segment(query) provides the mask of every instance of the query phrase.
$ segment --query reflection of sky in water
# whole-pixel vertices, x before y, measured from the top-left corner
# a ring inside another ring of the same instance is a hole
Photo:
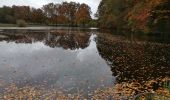
[[[41,42],[37,42],[32,44],[25,44],[23,43],[17,44],[13,42],[8,43],[6,42],[1,42],[0,45],[0,76],[8,82],[15,81],[21,79],[28,78],[25,80],[29,80],[29,83],[32,83],[32,81],[38,81],[42,82],[47,81],[48,85],[58,87],[56,88],[63,87],[61,88],[67,89],[72,87],[76,87],[81,89],[89,87],[99,87],[103,85],[107,85],[108,86],[114,83],[111,81],[113,81],[112,74],[110,68],[106,63],[100,56],[96,47],[96,43],[94,40],[96,36],[97,35],[92,35],[89,40],[90,41],[89,46],[84,49],[69,50],[65,50],[62,48],[51,48],[45,45]],[[21,82],[23,81],[22,79]]]

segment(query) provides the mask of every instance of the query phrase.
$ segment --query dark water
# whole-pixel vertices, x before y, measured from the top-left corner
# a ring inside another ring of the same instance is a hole
[[[170,76],[170,45],[169,43],[170,37],[166,37],[166,40],[165,38],[160,36],[161,35],[150,35],[152,36],[146,35],[120,35],[110,35],[109,34],[105,35],[99,36],[98,41],[98,47],[97,45],[100,54],[108,63],[111,67],[112,73],[113,71],[113,76],[116,76],[116,82],[120,83],[123,82],[133,82],[135,81],[141,83],[141,84],[149,80],[161,79]]]
[[[38,28],[37,30],[29,28],[30,29],[1,29],[0,34],[0,74],[1,86],[0,84],[1,91],[10,84],[14,83],[20,87],[23,87],[27,85],[31,86],[56,89],[62,90],[66,93],[73,93],[79,91],[86,93],[90,92],[98,88],[114,86],[115,83],[118,83],[130,81],[137,81],[142,82],[148,80],[159,78],[170,77],[170,46],[169,42],[170,38],[168,37],[153,35],[155,36],[143,35],[112,35],[108,33],[99,32],[98,30],[90,29],[64,29],[60,28],[56,29],[46,29]]]

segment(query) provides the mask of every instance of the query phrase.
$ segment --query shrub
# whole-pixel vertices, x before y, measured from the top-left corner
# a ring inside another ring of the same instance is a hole
[[[26,21],[24,20],[17,20],[17,26],[20,27],[26,27],[27,25]]]

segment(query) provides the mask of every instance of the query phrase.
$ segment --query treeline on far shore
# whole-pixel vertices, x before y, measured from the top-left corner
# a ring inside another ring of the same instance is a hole
[[[55,3],[57,4],[51,3],[44,5],[40,8],[35,8],[27,6],[17,6],[13,5],[12,7],[4,6],[0,8],[0,23],[5,24],[14,24],[20,26],[26,26],[27,24],[32,25],[38,25],[69,26],[74,27],[72,26],[93,27],[98,27],[101,29],[108,29],[113,31],[117,33],[124,33],[122,32],[129,33],[162,33],[170,33],[170,1],[168,0],[101,0],[101,1],[98,7],[98,10],[95,15],[96,19],[91,18],[91,9],[87,4],[83,3],[82,4],[74,2],[69,2]]]
[[[10,24],[16,24],[19,26],[26,26],[27,24],[32,25],[51,25],[70,26],[96,26],[96,20],[93,20],[91,16],[91,9],[87,4],[83,3],[82,4],[74,2],[64,2],[60,3],[55,3],[57,4],[51,3],[44,5],[40,8],[35,8],[28,6],[19,6],[13,5],[12,7],[6,6],[1,7],[0,10],[0,23],[5,25]]]

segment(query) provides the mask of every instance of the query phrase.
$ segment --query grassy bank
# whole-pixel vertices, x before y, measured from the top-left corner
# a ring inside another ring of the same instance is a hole
[[[17,25],[15,24],[4,24],[0,23],[0,27],[17,27]]]

